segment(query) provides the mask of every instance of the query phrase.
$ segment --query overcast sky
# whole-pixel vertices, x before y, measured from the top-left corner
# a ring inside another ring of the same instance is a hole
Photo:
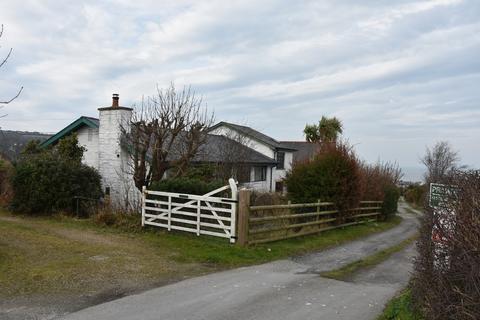
[[[81,115],[97,116],[97,107],[109,105],[112,93],[120,93],[121,105],[130,106],[142,97],[154,93],[156,84],[163,88],[173,80],[177,86],[191,85],[216,113],[216,119],[247,124],[280,140],[303,140],[302,131],[306,123],[316,122],[323,115],[339,117],[345,125],[344,136],[354,143],[361,157],[372,162],[378,159],[397,161],[404,167],[419,166],[418,160],[426,146],[440,140],[448,140],[458,149],[465,164],[480,168],[480,0],[398,1],[389,0],[275,1],[260,0],[224,1],[160,1],[156,0],[86,1],[2,1],[0,5],[0,22],[6,27],[0,42],[0,57],[5,55],[10,47],[15,48],[11,58],[0,71],[0,101],[13,95],[20,86],[26,87],[21,96],[1,111],[9,115],[0,120],[2,129],[56,132]]]

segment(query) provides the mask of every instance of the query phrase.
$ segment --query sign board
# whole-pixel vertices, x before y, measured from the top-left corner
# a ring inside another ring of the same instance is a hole
[[[451,200],[455,198],[457,188],[454,186],[435,183],[431,183],[430,186],[429,199],[429,203],[430,207],[443,207],[447,205]]]

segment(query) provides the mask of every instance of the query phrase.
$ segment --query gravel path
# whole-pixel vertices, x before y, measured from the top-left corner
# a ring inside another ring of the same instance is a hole
[[[187,280],[85,309],[69,315],[64,318],[68,320],[81,319],[110,319],[114,320],[131,319],[210,319],[329,319],[374,319],[382,310],[387,301],[408,282],[415,252],[413,246],[395,254],[389,259],[367,271],[360,272],[347,282],[322,278],[317,273],[340,267],[398,243],[416,233],[418,223],[415,215],[407,214],[406,204],[401,203],[399,210],[404,219],[400,225],[391,230],[321,252],[307,255],[288,260],[283,260],[256,266],[242,268],[195,278]]]

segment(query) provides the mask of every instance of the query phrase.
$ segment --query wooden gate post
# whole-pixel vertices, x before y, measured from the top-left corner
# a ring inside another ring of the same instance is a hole
[[[250,197],[251,191],[247,189],[240,189],[239,192],[238,216],[238,223],[237,244],[241,246],[246,246],[248,243],[248,237],[250,205]]]

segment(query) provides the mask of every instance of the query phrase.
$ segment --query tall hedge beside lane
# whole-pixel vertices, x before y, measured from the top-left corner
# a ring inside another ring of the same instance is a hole
[[[285,181],[288,189],[288,198],[294,203],[306,203],[319,201],[326,202],[333,202],[343,216],[348,215],[348,209],[357,208],[361,200],[384,201],[382,211],[386,218],[396,214],[399,195],[399,190],[396,185],[403,174],[396,163],[378,163],[371,165],[360,161],[351,147],[343,143],[320,144],[319,152],[310,160],[294,164],[292,170],[288,173]]]

